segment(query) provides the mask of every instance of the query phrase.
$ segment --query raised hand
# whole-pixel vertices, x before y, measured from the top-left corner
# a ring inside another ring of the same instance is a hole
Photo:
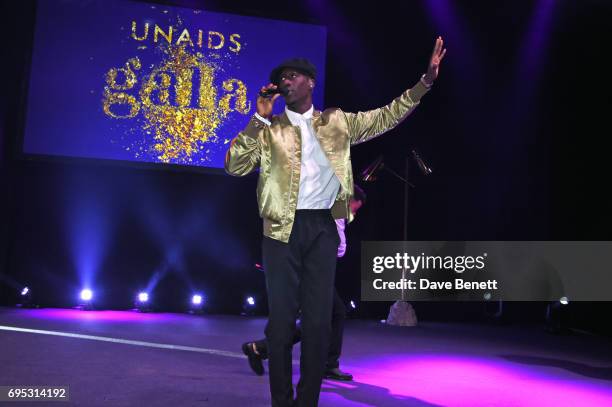
[[[427,83],[431,84],[437,79],[439,71],[440,64],[446,53],[446,49],[442,47],[444,46],[443,40],[440,35],[436,40],[434,47],[424,79]]]
[[[258,96],[257,101],[257,113],[264,118],[269,119],[272,115],[273,107],[275,100],[281,95],[277,93],[270,97],[266,97]],[[271,83],[260,89],[260,92],[270,89],[275,89],[278,87]]]

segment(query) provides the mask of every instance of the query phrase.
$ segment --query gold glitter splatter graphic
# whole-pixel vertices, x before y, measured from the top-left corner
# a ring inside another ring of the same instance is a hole
[[[210,160],[211,146],[218,143],[220,147],[229,142],[227,138],[219,139],[217,131],[232,111],[245,116],[251,111],[251,102],[247,100],[247,87],[240,79],[227,78],[224,67],[236,51],[231,48],[221,56],[221,50],[206,56],[194,50],[194,39],[178,17],[177,25],[169,25],[162,31],[157,25],[151,28],[155,37],[165,38],[153,47],[158,62],[144,66],[139,57],[130,58],[123,66],[112,68],[106,73],[102,104],[104,113],[112,119],[132,119],[119,143],[136,158],[150,157],[156,161],[188,164]],[[132,31],[128,35],[135,43],[137,50],[146,50],[147,46],[141,42],[147,38],[149,29],[148,24],[140,25],[140,30],[136,33],[136,23],[132,20]],[[224,77],[217,90],[214,84],[217,76]],[[223,43],[215,37],[213,49]]]
[[[198,145],[216,139],[215,132],[221,121],[220,115],[215,106],[216,90],[213,86],[214,71],[212,67],[204,61],[201,55],[193,55],[187,52],[184,47],[169,47],[165,49],[168,58],[157,68],[153,70],[141,88],[140,95],[142,102],[142,111],[147,122],[143,129],[153,129],[155,142],[154,148],[158,154],[158,159],[163,162],[179,159],[189,159],[198,149]],[[193,79],[195,73],[199,74],[199,88],[197,94],[197,107],[191,107],[193,95]],[[174,89],[176,105],[171,105],[169,99],[169,91],[172,77],[174,77]]]
[[[105,78],[107,85],[104,89],[103,110],[108,116],[118,119],[128,118],[132,118],[136,116],[140,110],[140,106],[135,97],[123,92],[113,92],[119,90],[130,90],[135,86],[138,80],[135,71],[141,68],[141,61],[136,57],[128,60],[125,64],[123,68],[113,68],[108,71]],[[121,110],[125,111],[126,104],[129,109],[129,113],[125,114],[120,113]],[[121,106],[124,105],[124,109],[114,109],[113,107]]]
[[[124,67],[119,69],[113,68],[108,71],[106,75],[106,81],[111,90],[125,90],[133,88],[137,81],[137,77],[134,70],[139,70],[141,67],[141,63],[137,56],[136,58],[129,59],[125,64]],[[119,84],[117,80],[121,73],[125,82],[123,84]]]

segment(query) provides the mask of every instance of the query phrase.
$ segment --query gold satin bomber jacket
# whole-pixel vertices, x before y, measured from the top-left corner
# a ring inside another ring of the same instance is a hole
[[[298,199],[301,165],[301,137],[299,127],[293,126],[285,113],[272,117],[270,127],[253,116],[245,129],[232,140],[225,159],[225,169],[228,174],[235,176],[245,176],[260,167],[257,189],[257,196],[260,215],[263,219],[263,233],[267,237],[287,243],[291,233]],[[352,220],[349,203],[353,193],[353,178],[350,154],[350,147],[378,136],[398,125],[418,106],[421,98],[429,89],[420,82],[384,107],[364,112],[348,113],[336,108],[313,112],[312,124],[315,134],[339,181],[341,186],[331,210],[335,219],[346,218]]]

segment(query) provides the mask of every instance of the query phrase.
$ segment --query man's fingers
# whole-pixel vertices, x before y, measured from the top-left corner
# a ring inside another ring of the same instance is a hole
[[[277,86],[271,83],[267,85],[262,87],[260,90],[261,92],[265,91],[269,89],[277,88]]]
[[[440,55],[440,61],[443,59],[446,53],[446,49],[443,49],[443,50]]]
[[[439,55],[440,51],[442,48],[443,42],[440,36],[436,40],[433,51],[432,52],[432,57]]]
[[[276,89],[277,87],[278,86],[271,83],[268,84],[268,85],[261,87],[259,94],[260,92],[260,94],[265,92],[271,89]],[[264,99],[268,100],[270,99],[269,95],[268,97],[264,97],[260,95],[258,96],[261,98],[265,98]],[[273,98],[272,100],[274,100]]]

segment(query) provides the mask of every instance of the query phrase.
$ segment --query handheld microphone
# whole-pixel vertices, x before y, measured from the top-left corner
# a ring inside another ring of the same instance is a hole
[[[259,92],[259,96],[266,98],[270,98],[276,94],[280,94],[283,96],[285,96],[287,92],[278,87],[276,88],[272,88],[264,90]]]

